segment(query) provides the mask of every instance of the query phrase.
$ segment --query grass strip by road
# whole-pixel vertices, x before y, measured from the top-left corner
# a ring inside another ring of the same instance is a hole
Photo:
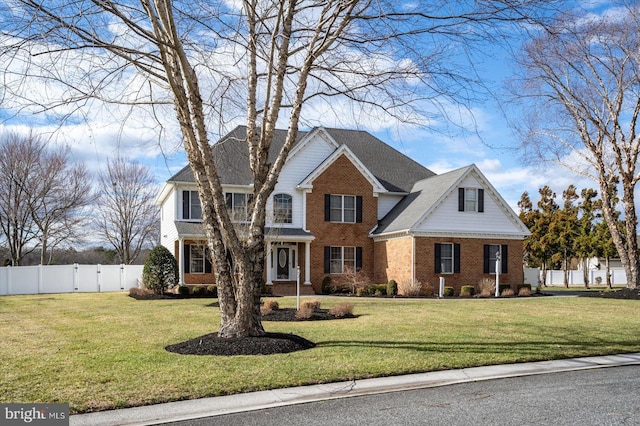
[[[165,346],[194,338],[218,330],[219,309],[208,305],[213,299],[137,301],[122,293],[0,297],[0,372],[0,403],[17,402],[69,403],[73,413],[85,412],[292,386],[476,366],[640,351],[638,301],[591,298],[541,297],[536,298],[423,300],[351,298],[357,318],[326,321],[300,322],[263,322],[267,331],[293,333],[318,343],[315,349],[283,355],[223,357],[178,355],[164,350]],[[322,308],[329,308],[345,299],[321,298]],[[295,298],[279,298],[280,307],[295,307]]]

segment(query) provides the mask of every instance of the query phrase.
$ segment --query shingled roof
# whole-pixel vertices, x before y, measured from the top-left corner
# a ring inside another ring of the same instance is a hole
[[[407,231],[418,225],[418,223],[425,213],[431,211],[439,200],[441,200],[464,175],[475,166],[471,165],[443,174],[435,176],[416,182],[413,187],[410,194],[401,200],[380,222],[373,234],[381,234],[402,231]]]
[[[434,176],[433,172],[393,148],[367,132],[363,131],[331,128],[323,128],[337,143],[346,145],[362,163],[380,182],[388,191],[406,193],[410,192],[415,182]],[[252,183],[246,139],[246,126],[238,126],[213,146],[214,154],[218,172],[222,184],[248,185]],[[270,152],[270,157],[275,157],[284,143],[287,130],[276,130]],[[185,166],[183,169],[170,178],[168,182],[194,182],[194,178],[189,166]],[[296,143],[300,142],[310,131],[300,131]]]

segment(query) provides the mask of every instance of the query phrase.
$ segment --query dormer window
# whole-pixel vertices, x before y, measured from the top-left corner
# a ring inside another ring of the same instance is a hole
[[[458,201],[458,211],[463,212],[484,212],[484,190],[480,188],[459,188]]]
[[[202,211],[197,191],[190,191],[186,190],[182,192],[183,214],[183,220],[202,220]]]
[[[292,199],[291,195],[285,194],[275,194],[273,201],[274,223],[283,223],[288,224],[292,223]]]

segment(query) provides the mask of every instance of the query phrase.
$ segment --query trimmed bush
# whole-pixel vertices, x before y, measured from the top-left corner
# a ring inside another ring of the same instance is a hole
[[[312,307],[305,307],[301,305],[300,309],[295,313],[295,318],[301,320],[309,319],[313,316],[314,310]]]
[[[399,283],[398,292],[401,295],[410,297],[415,296],[419,296],[422,291],[422,286],[421,282],[412,280],[404,280]]]
[[[189,287],[185,285],[182,285],[178,287],[178,294],[182,296],[189,296],[190,294],[190,289]]]
[[[345,302],[341,302],[329,310],[328,313],[336,318],[340,318],[353,315],[353,311],[354,305],[351,303]]]
[[[388,296],[394,296],[398,294],[398,286],[395,280],[390,280],[387,285],[386,291]]]
[[[499,294],[502,295],[506,291],[511,290],[511,295],[515,294],[511,288],[511,285],[509,284],[500,284],[499,287]]]
[[[500,293],[500,296],[505,297],[510,297],[515,295],[515,293],[513,289],[509,287]]]
[[[443,296],[446,297],[453,297],[454,295],[454,288],[449,286],[445,286],[443,290]]]
[[[152,291],[157,294],[163,294],[168,289],[172,288],[178,284],[178,266],[175,258],[168,249],[160,245],[151,250],[144,265],[142,279],[144,287]]]
[[[376,285],[374,286],[375,290],[374,294],[377,296],[384,296],[388,294],[387,291],[387,286],[386,284],[382,284],[380,285]]]
[[[217,298],[218,296],[217,286],[213,285],[209,285],[207,288],[207,292],[210,297],[212,297]]]
[[[319,300],[302,300],[300,306],[302,307],[307,307],[313,309],[311,310],[315,310],[320,309],[321,303]]]
[[[356,289],[356,296],[360,297],[367,296],[370,294],[370,289],[367,287],[360,287]]]
[[[323,294],[330,294],[331,290],[331,277],[329,276],[325,276],[322,281],[322,285],[321,290]]]
[[[207,293],[206,287],[202,286],[195,286],[192,291],[192,295],[195,297],[202,297],[206,296],[206,291]]]
[[[471,297],[475,295],[475,287],[473,286],[462,286],[461,289],[460,293],[460,297]]]
[[[517,288],[518,293],[519,293],[521,289],[525,288],[531,291],[531,285],[529,284],[519,284],[518,283]]]
[[[275,310],[279,310],[279,305],[277,301],[273,299],[265,299],[262,304],[260,308],[261,316],[265,316],[271,313]]]
[[[525,287],[521,287],[518,292],[518,296],[523,297],[531,296],[532,294],[532,292],[530,288]]]

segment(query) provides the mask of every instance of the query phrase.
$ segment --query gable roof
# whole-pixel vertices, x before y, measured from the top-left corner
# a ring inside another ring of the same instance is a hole
[[[405,197],[380,221],[379,225],[373,232],[374,235],[410,230],[417,225],[428,212],[432,211],[435,207],[456,185],[466,175],[468,170],[471,166],[463,168],[446,173],[421,180],[415,183],[409,194]]]
[[[415,183],[409,195],[402,199],[380,222],[377,228],[373,230],[372,235],[380,235],[413,230],[422,224],[425,219],[454,191],[459,187],[466,177],[472,174],[481,181],[485,190],[498,200],[498,204],[511,222],[519,229],[522,236],[528,235],[529,231],[519,218],[481,172],[476,165],[474,164],[446,173],[428,178]]]
[[[360,172],[369,182],[372,185],[374,193],[386,192],[388,191],[372,173],[361,162],[346,145],[340,145],[341,146],[331,154],[298,185],[299,188],[312,188],[312,182],[339,158],[344,155]]]
[[[415,182],[436,175],[431,171],[365,131],[328,128],[315,128],[309,131],[298,131],[296,145],[308,137],[312,137],[321,129],[331,136],[339,146],[345,144],[368,171],[390,192],[409,193]],[[248,148],[246,142],[246,126],[238,126],[213,145],[214,157],[222,184],[233,185],[251,185],[252,179],[249,163]],[[275,157],[284,143],[287,131],[278,129],[274,132],[274,138],[269,155],[271,159]],[[167,181],[169,182],[195,182],[191,169],[187,165]]]

